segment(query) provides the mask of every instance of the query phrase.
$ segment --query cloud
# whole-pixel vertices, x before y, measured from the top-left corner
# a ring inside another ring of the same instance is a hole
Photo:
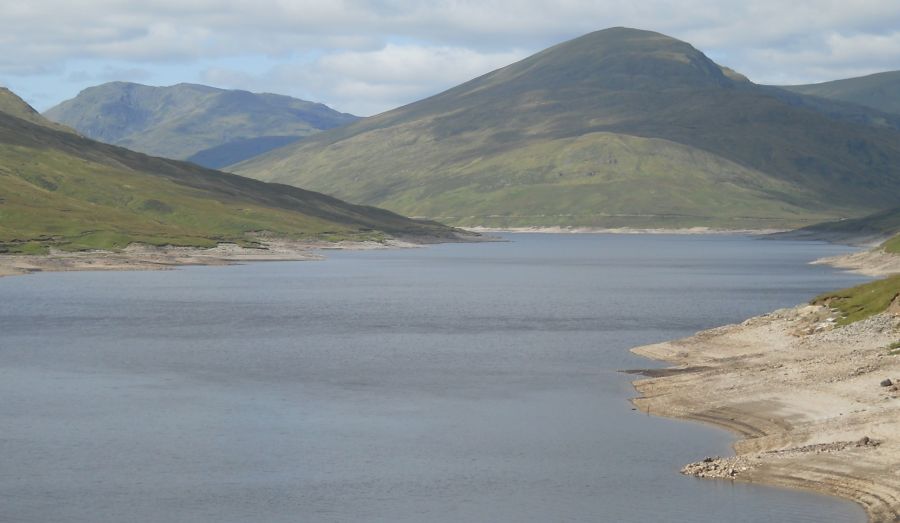
[[[364,115],[373,114],[425,97],[523,58],[529,54],[523,50],[482,53],[459,47],[389,44],[380,49],[369,51],[344,51],[325,54],[314,60],[278,65],[260,75],[222,68],[210,68],[203,73],[202,81],[218,86],[259,91],[264,90],[275,91],[324,102],[343,111]]]
[[[100,83],[114,81],[141,82],[149,79],[152,75],[148,70],[135,67],[117,67],[110,65],[105,65],[101,70],[94,72],[95,71],[78,70],[70,72],[65,78],[66,81],[76,83]]]
[[[656,30],[689,41],[709,55],[759,81],[809,82],[887,69],[900,69],[900,47],[895,36],[900,25],[900,7],[895,0],[791,0],[729,0],[636,0],[632,2],[592,0],[330,0],[42,0],[8,2],[0,19],[0,75],[25,83],[25,76],[51,77],[75,62],[117,62],[117,67],[160,71],[160,79],[193,66],[196,77],[184,81],[218,78],[221,84],[252,86],[254,90],[302,92],[357,108],[357,112],[376,111],[434,92],[545,47],[594,30],[621,25]],[[253,58],[278,62],[264,71],[241,69]],[[62,91],[65,84],[46,89]]]

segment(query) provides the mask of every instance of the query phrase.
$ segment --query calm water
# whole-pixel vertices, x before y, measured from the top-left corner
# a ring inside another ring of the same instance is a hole
[[[225,268],[189,268],[168,272],[62,273],[0,279],[0,521],[7,522],[460,522],[649,522],[864,522],[864,513],[853,504],[806,493],[681,477],[680,465],[710,454],[729,453],[729,434],[696,424],[647,417],[630,410],[631,379],[616,370],[654,365],[627,352],[632,346],[668,339],[806,300],[816,293],[861,280],[805,262],[843,249],[820,244],[761,241],[738,237],[574,235],[516,235],[512,243],[437,246],[413,250],[330,254],[326,262],[269,263]]]

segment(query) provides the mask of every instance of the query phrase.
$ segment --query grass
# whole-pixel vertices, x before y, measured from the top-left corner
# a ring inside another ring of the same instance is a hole
[[[828,222],[813,225],[803,230],[815,236],[838,238],[889,238],[880,245],[883,249],[891,253],[900,253],[900,208],[893,208],[859,218]]]
[[[900,340],[889,345],[887,349],[888,349],[888,354],[893,356],[900,355]]]
[[[206,169],[191,164],[155,158],[40,125],[0,112],[0,253],[42,254],[52,248],[65,250],[122,249],[131,243],[208,247],[227,241],[251,246],[257,234],[263,232],[286,238],[328,240],[382,240],[388,235],[448,236],[453,231],[436,223],[414,221],[381,209],[352,205],[325,195],[290,187],[264,183]]]
[[[0,246],[10,252],[35,253],[53,247],[67,250],[120,249],[133,242],[156,245],[213,246],[220,241],[241,241],[252,231],[266,231],[294,238],[315,238],[326,235],[347,238],[366,235],[353,228],[299,213],[236,201],[229,202],[208,198],[200,191],[183,186],[174,181],[136,174],[98,163],[80,161],[58,151],[0,145],[0,158],[15,168],[1,168],[3,202],[0,206]],[[148,205],[148,202],[166,202],[165,206]]]
[[[4,113],[29,122],[33,124],[46,127],[54,130],[66,132],[73,132],[72,129],[54,122],[48,120],[43,117],[29,105],[11,91],[4,87],[0,87],[0,112]]]
[[[900,114],[900,96],[896,93],[900,92],[900,71],[890,71],[866,76],[808,85],[785,86],[784,88],[795,92],[850,102],[872,107],[885,112]]]
[[[900,275],[898,275],[850,288],[823,294],[813,299],[811,303],[815,305],[825,305],[840,312],[841,316],[837,321],[838,325],[847,325],[867,318],[885,311],[900,294]]]
[[[882,248],[889,253],[900,254],[900,234],[899,234],[886,241],[882,244]]]
[[[868,108],[831,110],[827,99],[814,108],[792,104],[774,91],[726,76],[718,66],[688,44],[650,32],[616,29],[591,34],[559,45],[427,99],[311,137],[232,167],[234,172],[264,180],[282,182],[322,191],[350,201],[381,206],[407,215],[425,216],[458,225],[524,226],[529,225],[635,226],[796,227],[830,219],[857,217],[895,204],[900,191],[900,140],[897,131],[865,124]]]

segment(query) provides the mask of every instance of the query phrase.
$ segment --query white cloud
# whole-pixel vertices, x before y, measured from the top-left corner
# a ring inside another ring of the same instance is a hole
[[[313,61],[279,65],[261,75],[256,76],[239,71],[214,67],[204,72],[202,80],[213,85],[259,91],[263,90],[283,93],[323,102],[341,110],[363,115],[369,115],[434,94],[449,87],[486,73],[525,57],[528,53],[524,51],[481,53],[468,49],[456,47],[388,44],[383,48],[371,51],[345,51],[326,54]]]
[[[155,69],[194,66],[196,80],[219,77],[226,84],[253,86],[254,90],[284,91],[289,81],[303,82],[289,90],[355,106],[359,112],[380,110],[444,88],[552,44],[601,28],[620,25],[656,30],[689,41],[712,56],[758,81],[807,82],[900,67],[900,50],[896,36],[900,23],[900,4],[895,0],[752,0],[681,0],[636,0],[632,2],[593,0],[140,0],[32,0],[25,2],[4,1],[0,18],[0,75],[25,84],[28,74],[52,79],[54,71],[62,75],[72,61],[85,61],[126,63],[125,68]],[[265,72],[241,70],[249,56],[282,63]],[[59,99],[73,94],[64,82],[40,90],[59,92]]]

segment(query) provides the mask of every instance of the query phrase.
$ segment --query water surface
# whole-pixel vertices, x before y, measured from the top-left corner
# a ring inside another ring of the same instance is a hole
[[[370,252],[329,252],[325,262],[262,263],[223,268],[195,267],[163,272],[55,273],[0,279],[0,522],[279,522],[336,521],[445,522],[472,521],[513,522],[582,521],[619,522],[864,522],[863,512],[851,503],[807,493],[681,477],[679,466],[710,454],[728,454],[731,435],[705,426],[650,417],[632,411],[630,378],[616,370],[656,365],[628,353],[629,347],[677,337],[807,300],[816,293],[862,280],[805,262],[844,251],[841,247],[801,242],[772,242],[725,236],[515,235],[510,243],[443,245],[422,249]]]

